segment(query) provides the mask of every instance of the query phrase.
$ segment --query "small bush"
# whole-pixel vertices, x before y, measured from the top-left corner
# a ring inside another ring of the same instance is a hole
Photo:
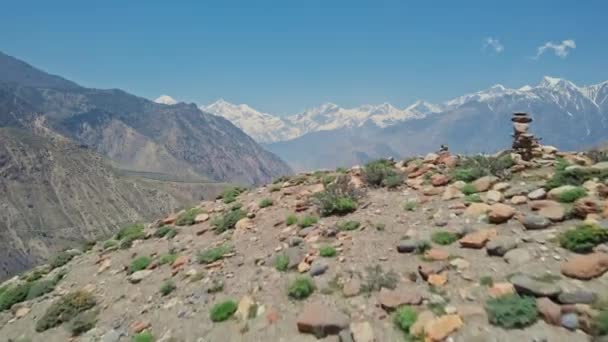
[[[362,286],[362,291],[368,293],[381,290],[381,288],[394,289],[396,288],[399,278],[397,274],[393,271],[385,272],[380,265],[375,265],[374,267],[365,267],[366,275],[365,281]]]
[[[556,163],[556,170],[554,175],[545,184],[545,188],[550,189],[556,188],[565,185],[578,186],[582,186],[585,182],[594,178],[597,178],[604,181],[608,180],[608,170],[599,170],[584,168],[577,168],[566,170],[565,169],[569,164]]]
[[[269,187],[269,191],[272,192],[277,192],[281,190],[282,186],[279,184],[274,184]]]
[[[66,295],[56,302],[52,304],[38,321],[35,328],[37,332],[42,332],[55,327],[74,318],[79,314],[92,308],[97,304],[92,294],[86,291],[76,291]]]
[[[198,208],[194,207],[196,208],[191,208],[180,214],[177,218],[175,222],[175,225],[180,226],[186,226],[193,225],[195,222],[195,217],[200,214],[204,211],[200,208]]]
[[[146,330],[146,331],[139,333],[133,336],[132,342],[154,342],[154,338],[151,332],[150,332]]]
[[[572,203],[581,198],[586,196],[586,194],[587,194],[585,189],[580,187],[578,187],[562,192],[557,198],[557,200],[562,203]]]
[[[308,215],[301,217],[298,221],[298,226],[301,228],[306,228],[311,226],[317,223],[318,221],[318,217],[309,215]]]
[[[356,221],[342,221],[337,224],[338,229],[341,231],[350,231],[358,229],[361,226],[360,222]]]
[[[466,185],[462,187],[461,192],[467,196],[475,194],[477,191],[475,187],[471,184],[466,184]]]
[[[599,313],[595,318],[593,324],[594,335],[595,334],[601,336],[608,335],[608,310],[603,310],[599,312]]]
[[[237,303],[231,300],[228,300],[217,304],[213,306],[210,312],[210,317],[213,322],[219,322],[224,321],[230,318],[236,312],[237,308]]]
[[[140,224],[133,224],[126,226],[122,227],[116,235],[116,240],[122,240],[128,238],[133,238],[133,240],[143,238],[145,235],[144,230],[144,226]]]
[[[478,168],[456,168],[453,172],[451,176],[452,179],[456,181],[472,182],[473,181],[484,176],[485,175],[483,171],[484,170],[482,170]]]
[[[319,252],[321,257],[334,257],[337,253],[336,249],[334,247],[330,246],[324,246],[320,248]]]
[[[430,243],[431,242],[429,242],[425,240],[420,240],[422,241],[419,241],[414,252],[417,254],[422,254],[424,253],[432,247]]]
[[[516,294],[502,296],[494,299],[488,300],[485,307],[488,317],[490,323],[505,328],[523,328],[533,324],[537,319],[538,313],[535,299],[531,297],[521,297]]]
[[[310,296],[314,292],[315,288],[314,282],[310,277],[306,276],[300,276],[295,279],[288,287],[288,294],[290,298],[301,300],[306,298]]]
[[[64,266],[66,264],[74,258],[74,255],[65,251],[58,254],[51,260],[50,265],[51,269],[53,269]]]
[[[493,286],[494,282],[492,277],[490,276],[482,276],[479,281],[480,285],[489,287]]]
[[[106,250],[118,248],[120,242],[114,239],[110,239],[106,241],[105,241],[103,245],[103,249]]]
[[[264,208],[272,206],[274,204],[273,200],[269,198],[264,198],[266,199],[261,200],[259,204],[260,209],[261,208]]]
[[[437,244],[442,245],[449,245],[453,243],[458,240],[458,235],[452,232],[446,231],[438,231],[433,233],[431,237],[431,241]]]
[[[350,180],[347,176],[341,176],[336,179],[335,183],[328,185],[324,191],[315,194],[313,198],[321,216],[340,215],[344,215],[353,212],[357,209],[357,195],[355,189],[349,184]]]
[[[493,175],[503,179],[510,177],[510,169],[514,164],[514,162],[508,153],[498,157],[486,156],[480,155],[461,159],[458,166],[454,170],[452,174],[452,179],[459,181],[470,182],[487,175]]]
[[[288,270],[289,262],[290,262],[289,257],[285,254],[281,254],[276,256],[275,261],[275,268],[279,271],[284,272]]]
[[[246,190],[246,188],[240,187],[234,187],[224,190],[224,191],[221,195],[221,197],[224,203],[228,204],[236,201],[237,197]]]
[[[408,200],[404,205],[404,209],[407,211],[414,211],[416,209],[417,205],[417,201],[412,200]]]
[[[296,215],[292,214],[291,214],[287,216],[286,221],[286,225],[289,226],[290,226],[297,223],[298,219]]]
[[[176,289],[176,285],[175,284],[172,280],[167,280],[169,281],[166,281],[161,285],[160,292],[163,295],[161,296],[166,296],[168,295]]]
[[[232,249],[229,245],[222,245],[212,248],[208,249],[198,253],[197,258],[198,262],[204,264],[209,264],[219,260],[223,258],[225,254],[231,253]]]
[[[145,270],[150,264],[151,263],[151,259],[149,257],[145,256],[141,256],[133,260],[132,261],[129,268],[129,273],[133,273],[141,270]]]
[[[602,228],[595,225],[584,224],[576,228],[566,231],[559,236],[559,242],[562,247],[577,253],[588,253],[592,251],[595,246],[608,241],[608,230]]]
[[[324,186],[327,186],[334,182],[337,178],[337,175],[329,174],[331,175],[327,175],[323,176],[322,180],[321,181]]]
[[[170,265],[174,263],[178,256],[177,254],[173,253],[169,253],[162,255],[159,259],[158,264],[161,265],[169,264]]]
[[[7,287],[0,295],[0,312],[11,308],[15,304],[22,302],[27,298],[31,285],[30,283],[25,283],[23,284],[18,284]]]
[[[393,321],[398,328],[407,334],[409,334],[410,327],[416,322],[417,318],[417,314],[415,310],[408,306],[403,306],[398,308],[394,315]]]
[[[73,336],[78,336],[94,328],[97,322],[98,312],[93,310],[91,311],[86,311],[79,314],[72,320],[70,321],[69,326],[69,330]]]
[[[174,237],[177,233],[177,232],[173,227],[169,226],[161,226],[163,227],[159,227],[154,233],[154,237],[160,238],[165,237],[170,238]]]
[[[403,178],[400,174],[396,174],[387,177],[382,181],[382,185],[390,189],[396,188],[401,185],[403,184]]]
[[[27,300],[30,300],[51,292],[54,290],[57,282],[53,280],[41,280],[31,284],[30,288],[27,295]]]
[[[373,161],[366,164],[363,169],[363,175],[366,182],[371,185],[378,186],[384,185],[383,183],[386,179],[398,176],[396,172],[393,168],[392,162],[385,160],[376,160],[378,161]]]
[[[223,215],[214,219],[211,223],[212,226],[217,233],[221,233],[229,229],[233,229],[238,221],[246,217],[247,213],[239,208],[235,208]]]

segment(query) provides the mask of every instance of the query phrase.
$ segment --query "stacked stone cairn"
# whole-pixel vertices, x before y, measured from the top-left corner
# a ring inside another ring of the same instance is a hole
[[[536,157],[542,156],[542,149],[539,143],[539,139],[535,138],[533,134],[529,133],[529,123],[533,121],[531,117],[529,117],[527,113],[514,113],[511,119],[514,127],[513,140],[512,148],[514,152],[519,154],[524,161],[529,161]]]

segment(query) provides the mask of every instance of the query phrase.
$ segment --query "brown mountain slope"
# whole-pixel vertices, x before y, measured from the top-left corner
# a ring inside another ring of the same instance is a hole
[[[29,267],[34,263],[60,249],[88,239],[98,238],[108,234],[124,223],[150,219],[159,213],[173,210],[188,203],[216,194],[223,188],[221,184],[198,184],[159,182],[119,176],[104,159],[88,149],[77,146],[65,140],[36,136],[22,130],[0,128],[0,225],[0,278]]]

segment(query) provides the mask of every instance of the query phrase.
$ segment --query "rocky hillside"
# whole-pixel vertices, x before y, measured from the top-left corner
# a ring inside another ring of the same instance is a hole
[[[189,179],[208,179],[216,181],[230,181],[249,184],[268,182],[275,177],[290,173],[289,167],[277,157],[262,148],[243,132],[225,119],[201,111],[195,106],[182,103],[171,106],[147,100],[116,89],[105,90],[85,88],[57,76],[48,74],[12,57],[0,53],[0,106],[0,123],[4,126],[31,128],[34,122],[43,123],[44,128],[93,149],[116,162],[120,167],[131,171],[157,173]]]
[[[530,162],[509,151],[493,156],[460,156],[444,151],[402,161],[381,160],[356,168],[296,175],[253,190],[230,189],[217,201],[203,201],[197,206],[146,225],[126,226],[110,240],[98,242],[89,249],[63,251],[48,265],[29,271],[0,286],[0,335],[11,341],[317,341],[485,341],[607,341],[608,327],[608,153],[563,153],[549,146],[537,147]]]
[[[12,128],[0,128],[0,230],[0,280],[28,268],[64,248],[112,234],[121,225],[129,222],[150,220],[157,215],[209,197],[213,198],[222,190],[223,184],[161,182],[127,177],[117,174],[109,163],[91,150],[76,145],[60,137],[50,138],[32,134],[26,131]]]

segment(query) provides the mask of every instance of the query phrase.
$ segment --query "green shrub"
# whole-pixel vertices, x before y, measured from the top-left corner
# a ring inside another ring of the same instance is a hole
[[[298,221],[298,226],[301,228],[306,228],[311,226],[317,223],[318,221],[318,217],[309,215],[308,215],[301,217]]]
[[[221,245],[216,247],[208,249],[198,253],[197,258],[198,262],[204,264],[209,264],[219,260],[223,258],[225,254],[231,253],[232,249],[229,245]]]
[[[324,186],[327,186],[334,182],[337,178],[337,175],[329,174],[331,175],[325,175],[322,179],[321,181]]]
[[[516,294],[502,296],[494,299],[488,300],[485,307],[488,317],[490,323],[505,328],[523,328],[533,324],[537,319],[538,313],[535,299],[531,297],[521,297]]]
[[[275,261],[275,268],[279,271],[284,272],[288,270],[289,262],[290,262],[289,257],[285,254],[280,254],[276,256]]]
[[[484,176],[485,175],[483,171],[484,170],[482,170],[478,168],[455,168],[451,176],[452,179],[456,181],[472,182],[473,181]]]
[[[330,246],[322,246],[319,251],[321,257],[334,257],[337,253],[336,249],[334,247]]]
[[[431,243],[425,240],[420,240],[422,241],[419,241],[416,247],[415,252],[417,254],[422,254],[428,250],[432,248]]]
[[[18,284],[12,285],[6,288],[0,295],[0,312],[11,308],[15,304],[22,302],[27,298],[31,285],[30,283],[26,283],[22,284]]]
[[[472,195],[476,193],[477,191],[475,187],[471,184],[466,184],[466,185],[462,187],[461,192],[466,195]]]
[[[476,156],[464,158],[459,161],[459,164],[452,173],[451,178],[457,181],[471,182],[486,175],[494,175],[500,178],[507,178],[511,175],[509,170],[514,164],[514,162],[508,153],[498,157],[478,155]]]
[[[117,248],[120,242],[114,239],[110,239],[106,241],[105,241],[103,245],[103,249],[105,250]]]
[[[149,257],[145,256],[141,256],[133,260],[132,261],[130,265],[129,272],[129,273],[133,273],[141,270],[145,270],[150,264],[151,263],[151,259]]]
[[[213,322],[219,322],[224,321],[228,319],[236,312],[237,308],[237,303],[231,300],[228,300],[217,304],[213,306],[210,312],[210,317]]]
[[[393,321],[398,328],[407,334],[409,334],[410,327],[416,322],[417,318],[417,314],[415,310],[408,306],[403,306],[398,308],[394,315]]]
[[[53,291],[57,283],[56,281],[52,280],[38,280],[40,281],[33,282],[30,287],[26,299],[29,300],[36,298]]]
[[[158,238],[160,238],[165,237],[170,238],[174,237],[177,233],[177,232],[173,227],[164,225],[160,227],[155,231],[154,236]]]
[[[404,209],[408,211],[414,211],[416,209],[417,205],[417,201],[412,200],[408,200],[404,205]]]
[[[79,314],[92,308],[96,305],[96,300],[90,292],[84,291],[76,291],[66,295],[49,307],[45,313],[37,322],[35,328],[37,332],[41,332],[57,326],[74,318]]]
[[[453,243],[458,240],[458,235],[452,232],[446,231],[437,231],[432,234],[431,239],[434,243],[441,245],[449,245]]]
[[[341,231],[350,231],[358,229],[361,226],[360,222],[356,221],[342,221],[337,224],[338,229]]]
[[[586,196],[586,194],[587,194],[585,189],[581,187],[578,187],[562,192],[557,198],[558,201],[562,203],[572,203],[581,198]]]
[[[489,287],[493,286],[494,282],[492,277],[490,276],[482,276],[479,281],[480,285]]]
[[[595,318],[593,324],[594,335],[595,334],[601,336],[608,335],[608,310],[603,310],[599,312],[599,313]]]
[[[64,266],[66,264],[74,258],[74,255],[65,251],[58,254],[51,260],[50,265],[51,269],[53,269]]]
[[[306,298],[310,296],[314,292],[315,288],[314,282],[310,277],[306,276],[300,276],[295,279],[288,287],[288,294],[290,298],[301,300]]]
[[[158,264],[161,265],[169,264],[170,265],[174,263],[178,256],[177,254],[173,253],[169,253],[162,255],[159,259]]]
[[[94,328],[97,322],[98,311],[93,310],[89,310],[91,311],[86,311],[79,314],[73,319],[69,322],[69,330],[73,336],[78,336]]]
[[[399,174],[396,174],[388,176],[382,181],[382,185],[390,189],[396,188],[397,187],[403,184],[403,177]]]
[[[274,204],[273,200],[269,198],[264,198],[266,199],[261,200],[259,204],[260,209],[261,208],[265,208],[273,205]]]
[[[287,216],[286,221],[286,225],[289,226],[290,226],[297,223],[298,219],[296,215],[292,214],[291,214]]]
[[[176,287],[175,283],[171,280],[167,280],[161,285],[160,292],[163,295],[161,296],[166,296],[168,295],[176,289]]]
[[[577,253],[588,253],[592,251],[595,246],[608,241],[608,230],[602,228],[595,225],[584,224],[575,228],[562,233],[559,237],[559,242],[562,247]]]
[[[349,184],[350,180],[347,176],[341,176],[337,178],[335,183],[328,185],[324,191],[316,193],[313,198],[313,199],[319,210],[320,216],[343,215],[353,212],[357,209],[357,195],[355,189]]]
[[[226,213],[225,214],[214,219],[211,223],[212,226],[217,233],[221,233],[229,229],[233,229],[238,221],[246,217],[247,213],[239,208],[235,208]]]
[[[228,204],[236,201],[237,197],[246,190],[246,188],[240,187],[232,187],[234,188],[229,188],[225,190],[224,191],[221,195],[221,197],[224,203]]]
[[[362,291],[368,293],[379,291],[383,288],[391,289],[395,289],[399,280],[398,274],[391,270],[392,271],[385,272],[380,265],[376,265],[372,267],[370,266],[365,268],[366,273],[366,277],[364,282],[362,285]]]
[[[151,332],[150,332],[146,330],[133,336],[132,341],[133,342],[154,342],[155,339],[154,338]]]
[[[383,183],[386,179],[398,176],[396,172],[393,168],[392,162],[385,160],[377,160],[368,163],[364,166],[363,171],[363,176],[366,182],[371,185],[378,186],[384,185]]]
[[[175,225],[180,226],[186,226],[193,225],[195,222],[195,217],[200,214],[204,211],[200,208],[198,208],[194,207],[196,208],[191,208],[182,213],[176,218]]]
[[[553,176],[545,184],[545,188],[551,189],[566,185],[577,186],[582,186],[585,182],[594,178],[597,178],[604,181],[608,180],[608,170],[599,170],[587,168],[576,168],[568,170],[564,170],[569,164],[556,164],[556,170]]]
[[[126,226],[122,227],[116,235],[116,240],[122,240],[127,238],[134,237],[133,241],[134,240],[143,238],[145,235],[144,230],[144,226],[141,224],[133,224]]]

